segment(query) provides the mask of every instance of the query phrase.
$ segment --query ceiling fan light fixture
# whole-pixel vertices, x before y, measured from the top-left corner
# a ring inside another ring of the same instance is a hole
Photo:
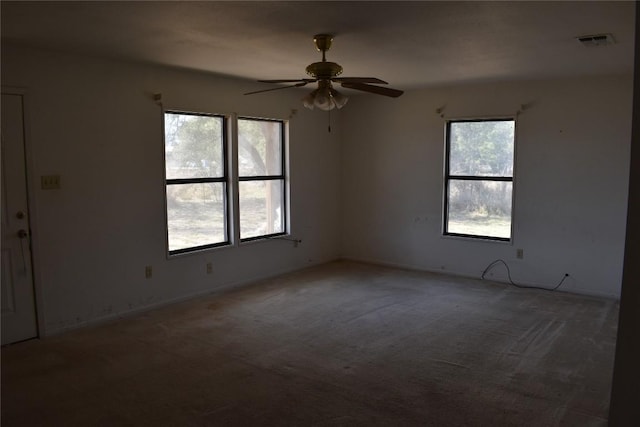
[[[348,102],[348,98],[336,90],[332,88],[330,81],[326,80],[321,80],[318,82],[319,88],[312,91],[306,96],[303,99],[303,104],[306,108],[313,109],[316,107],[322,110],[327,111],[331,110],[335,108],[341,109]]]
[[[314,104],[315,96],[318,90],[316,89],[306,95],[302,100],[304,106],[309,109],[313,110],[314,108]]]
[[[318,90],[314,97],[314,101],[313,102],[314,106],[322,110],[327,111],[331,110],[335,107],[330,94],[326,91],[322,91]]]
[[[346,105],[349,99],[348,97],[340,93],[336,90],[332,88],[330,91],[332,100],[337,108],[340,109]]]

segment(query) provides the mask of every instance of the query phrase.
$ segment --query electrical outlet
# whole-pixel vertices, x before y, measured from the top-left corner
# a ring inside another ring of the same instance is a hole
[[[208,274],[212,274],[213,270],[211,261],[210,263],[209,261],[206,265],[206,273]]]
[[[146,279],[150,279],[152,276],[152,266],[146,266],[145,269],[145,277]]]
[[[41,188],[44,190],[60,189],[60,175],[49,175],[45,176],[41,176]]]
[[[524,255],[524,250],[522,248],[518,248],[516,251],[516,255],[517,259],[523,259]]]

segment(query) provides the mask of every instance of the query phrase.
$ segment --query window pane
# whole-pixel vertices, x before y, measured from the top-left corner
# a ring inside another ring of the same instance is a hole
[[[239,176],[257,176],[278,175],[282,175],[282,123],[277,121],[252,120],[248,119],[238,119],[238,154]]]
[[[512,182],[496,181],[477,181],[451,180],[449,184],[448,205],[448,223],[447,232],[452,233],[503,238],[510,238],[511,232],[512,186]]]
[[[513,176],[514,136],[515,122],[511,120],[498,121],[451,122],[449,138],[450,146],[449,166],[451,175],[490,176]]]
[[[200,183],[196,184],[180,184],[167,186],[167,207],[169,250],[172,251],[199,246],[226,242],[225,199],[225,187],[223,183]]]
[[[221,177],[224,171],[223,140],[223,118],[214,116],[172,113],[165,113],[165,139],[166,179],[214,177]]]
[[[268,181],[247,181],[239,183],[240,221],[240,237],[243,239],[284,232],[284,184],[284,180],[270,180]]]

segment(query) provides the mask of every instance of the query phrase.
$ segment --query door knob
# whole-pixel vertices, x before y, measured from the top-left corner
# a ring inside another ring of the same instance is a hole
[[[20,229],[17,234],[19,238],[23,239],[27,237],[28,237],[28,232],[26,230],[22,229]]]

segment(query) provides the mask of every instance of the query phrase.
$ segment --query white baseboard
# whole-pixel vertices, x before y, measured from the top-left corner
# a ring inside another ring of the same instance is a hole
[[[391,262],[370,258],[343,256],[341,260],[359,262],[378,265],[386,267],[397,268],[414,271],[433,273],[475,279],[510,285],[509,280],[502,280],[493,278],[489,279],[482,279],[480,274],[472,274],[463,272],[433,268],[432,269],[409,264]],[[586,296],[610,299],[620,301],[619,295],[610,294],[596,291],[581,289],[576,287],[568,289],[559,289],[555,292],[561,292]],[[550,284],[545,284],[526,282],[522,282],[521,285],[529,287],[548,288]]]
[[[283,275],[300,271],[320,265],[339,260],[339,258],[333,258],[331,259],[321,260],[309,263],[303,266],[275,271],[265,275],[258,275],[243,279],[218,285],[213,289],[207,289],[133,308],[116,312],[56,328],[48,327],[45,331],[40,333],[41,338],[49,337],[62,334],[70,331],[86,327],[97,326],[118,320],[135,316],[145,312],[202,297],[212,295],[258,282],[274,278]]]

